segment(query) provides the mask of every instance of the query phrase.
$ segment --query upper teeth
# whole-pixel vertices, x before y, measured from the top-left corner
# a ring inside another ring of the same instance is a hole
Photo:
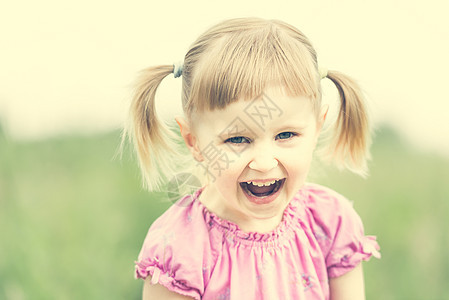
[[[271,180],[273,181],[263,182],[265,183],[258,182],[248,181],[247,184],[252,184],[256,186],[262,187],[263,186],[268,186],[275,183],[277,181],[275,180]]]

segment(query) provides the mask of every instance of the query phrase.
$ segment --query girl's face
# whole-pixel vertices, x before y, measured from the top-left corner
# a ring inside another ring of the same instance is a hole
[[[182,130],[183,137],[196,158],[200,160],[199,165],[209,177],[209,181],[200,198],[201,202],[213,212],[223,218],[234,222],[246,231],[267,231],[275,228],[280,221],[284,210],[289,202],[305,182],[308,173],[317,139],[327,110],[323,110],[318,121],[310,99],[303,97],[291,97],[284,95],[279,89],[269,89],[260,97],[249,101],[239,100],[229,105],[224,109],[199,113],[193,117],[193,127],[188,137],[188,130]]]

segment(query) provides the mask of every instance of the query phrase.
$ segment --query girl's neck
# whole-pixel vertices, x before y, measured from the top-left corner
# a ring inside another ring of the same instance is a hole
[[[233,210],[223,204],[225,200],[221,198],[220,194],[216,191],[214,191],[210,185],[206,185],[203,190],[199,197],[199,201],[212,213],[216,215],[220,218],[227,221],[231,222],[235,224],[244,232],[251,232],[266,233],[272,231],[281,223],[283,214],[277,215],[271,218],[267,219],[261,219],[251,218]]]

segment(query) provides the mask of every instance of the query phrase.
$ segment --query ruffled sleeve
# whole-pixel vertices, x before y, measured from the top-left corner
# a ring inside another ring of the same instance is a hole
[[[362,221],[350,202],[341,195],[327,188],[317,185],[308,185],[307,192],[306,207],[310,214],[312,220],[310,220],[311,228],[316,238],[324,255],[329,277],[338,277],[346,273],[354,268],[363,260],[369,260],[371,256],[380,258],[379,247],[375,236],[365,236]]]
[[[161,284],[169,290],[176,293],[196,299],[200,299],[207,284],[207,276],[205,276],[203,265],[213,265],[213,256],[207,227],[204,223],[204,219],[202,213],[198,208],[195,201],[189,201],[182,199],[180,203],[189,203],[189,205],[179,205],[175,204],[153,223],[148,232],[145,239],[137,261],[135,263],[135,277],[144,279],[150,275],[152,284]]]

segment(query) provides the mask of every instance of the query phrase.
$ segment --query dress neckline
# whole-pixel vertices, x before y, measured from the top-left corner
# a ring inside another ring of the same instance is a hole
[[[209,210],[199,199],[204,187],[202,187],[193,193],[193,203],[197,203],[203,213],[206,223],[210,229],[215,228],[223,232],[227,239],[233,242],[237,242],[242,244],[253,245],[259,244],[262,245],[273,245],[277,244],[288,236],[291,236],[293,232],[294,223],[298,218],[298,211],[303,204],[304,185],[290,201],[284,210],[281,222],[276,228],[268,232],[263,233],[255,232],[245,232],[235,223],[222,218]]]

